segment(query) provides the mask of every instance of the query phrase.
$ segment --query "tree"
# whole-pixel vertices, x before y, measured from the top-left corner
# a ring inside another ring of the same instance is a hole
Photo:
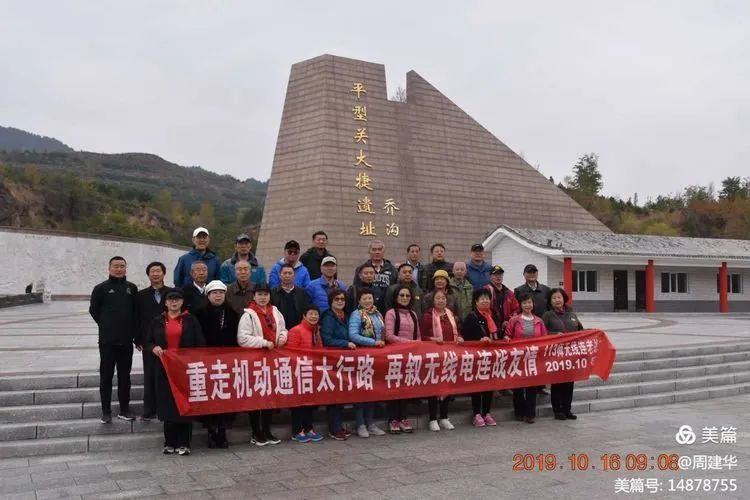
[[[398,86],[396,90],[392,96],[391,99],[393,101],[405,103],[407,102],[407,94],[406,90],[402,86]]]
[[[591,153],[580,157],[578,161],[573,168],[573,174],[572,178],[568,178],[568,187],[573,190],[588,196],[598,196],[603,186],[602,176],[599,170],[598,163],[598,155]]]
[[[727,177],[722,182],[722,188],[719,194],[719,198],[723,200],[733,200],[736,198],[748,198],[747,185],[747,180],[744,184],[740,176],[735,177]]]

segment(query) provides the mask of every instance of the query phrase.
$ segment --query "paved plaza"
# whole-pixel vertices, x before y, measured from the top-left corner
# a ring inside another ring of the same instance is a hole
[[[434,433],[421,429],[410,436],[387,436],[303,444],[286,441],[278,446],[258,449],[248,444],[237,444],[226,450],[208,450],[198,437],[191,457],[162,456],[159,449],[0,459],[0,498],[136,498],[159,495],[180,498],[517,498],[522,495],[531,498],[749,498],[750,428],[750,394],[703,401],[581,414],[579,420],[562,422],[540,417],[534,425],[504,421],[496,428],[475,429],[458,420],[457,430]],[[98,366],[95,325],[88,315],[86,302],[57,302],[0,310],[0,375],[80,371],[93,372]],[[724,343],[750,339],[750,315],[658,314],[580,314],[585,326],[605,329],[618,350]],[[736,456],[736,466],[714,470],[659,471],[659,455],[677,454],[688,456]],[[674,491],[681,479],[737,479],[737,491],[715,493]],[[547,460],[556,459],[554,470],[513,471],[515,454],[543,455]],[[701,429],[714,426],[736,428],[736,443],[702,443]],[[651,484],[655,479],[657,492],[614,493],[617,479],[634,480],[619,485]],[[699,437],[692,445],[679,445],[674,437],[682,425],[691,425]],[[646,454],[647,470],[626,470],[627,454]],[[601,456],[607,454],[621,455],[620,471],[603,471]],[[588,455],[588,470],[570,471],[569,455]],[[140,356],[134,356],[134,371],[140,371]]]
[[[181,499],[204,498],[339,498],[343,499],[420,498],[472,499],[487,498],[590,499],[613,498],[748,498],[750,453],[750,395],[677,405],[594,413],[574,422],[540,419],[533,427],[519,421],[481,430],[459,425],[455,431],[419,432],[409,436],[390,436],[299,444],[287,441],[277,446],[258,449],[247,444],[220,451],[197,448],[190,457],[164,456],[157,451],[118,452],[0,460],[0,498],[36,499],[61,498],[138,498],[158,494]],[[682,455],[735,455],[738,465],[729,471],[658,471],[658,455],[674,453]],[[738,490],[730,493],[691,493],[667,490],[681,479],[737,479]],[[550,471],[513,471],[514,455],[519,454],[554,454],[561,469]],[[737,427],[737,444],[701,444],[700,428],[717,425]],[[658,479],[661,491],[653,493],[615,493],[616,479]],[[699,434],[694,445],[678,445],[674,436],[682,424],[691,425]],[[646,471],[625,471],[625,456],[631,454],[645,453],[649,460]],[[601,455],[618,453],[622,458],[621,471],[601,471]],[[572,454],[588,454],[590,470],[570,471],[568,457]]]

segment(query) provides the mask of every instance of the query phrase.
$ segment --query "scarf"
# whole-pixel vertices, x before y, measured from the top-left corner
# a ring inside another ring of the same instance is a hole
[[[306,319],[302,319],[306,327],[311,333],[313,346],[322,346],[322,339],[320,333],[319,323],[314,325],[310,324]]]
[[[264,313],[260,306],[254,301],[250,303],[249,308],[257,313],[258,317],[259,317],[262,329],[262,333],[265,340],[276,343],[276,323],[273,314],[273,307],[270,303],[266,306],[268,310],[268,314]]]
[[[451,310],[447,308],[441,313],[433,308],[432,311],[432,317],[433,337],[438,337],[443,340],[443,334],[441,322],[440,318],[442,314],[446,314],[452,327],[454,339],[456,341],[458,337],[458,333],[454,316]]]
[[[498,335],[497,327],[492,317],[491,309],[487,310],[486,312],[476,308],[477,313],[479,313],[485,320],[487,324],[488,332],[490,339],[496,339]]]
[[[381,317],[381,323],[382,321],[382,317],[380,313],[374,305],[367,309],[366,309],[361,306],[359,307],[359,311],[361,316],[362,326],[362,335],[369,338],[375,338],[375,334],[374,323],[371,316],[376,314]]]

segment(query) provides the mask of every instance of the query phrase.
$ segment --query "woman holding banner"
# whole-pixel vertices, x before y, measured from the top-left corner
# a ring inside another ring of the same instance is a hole
[[[548,309],[541,318],[550,334],[557,334],[573,332],[583,330],[583,326],[575,313],[568,304],[569,300],[566,291],[562,288],[553,288],[550,293],[548,300]],[[578,417],[571,412],[574,382],[570,381],[551,385],[551,402],[555,419],[562,420],[570,419],[574,421]]]
[[[511,318],[506,328],[506,336],[511,340],[529,340],[547,335],[547,329],[542,319],[533,314],[534,304],[534,296],[529,293],[522,293],[519,297],[521,313]],[[536,412],[536,396],[541,387],[513,388],[513,406],[516,420],[523,421],[530,424],[534,423]]]
[[[239,322],[237,340],[240,347],[271,350],[275,347],[281,347],[287,343],[287,331],[283,317],[277,308],[270,303],[270,288],[266,283],[255,285],[253,299],[245,310]],[[251,444],[261,447],[270,444],[276,445],[282,442],[271,433],[273,409],[251,411],[249,415],[252,431]]]
[[[385,337],[386,343],[405,343],[420,342],[418,319],[412,308],[413,297],[409,286],[405,284],[399,284],[394,291],[395,303],[394,308],[387,310],[385,317]],[[389,429],[390,434],[413,433],[413,428],[405,415],[406,408],[408,400],[390,400],[387,404],[390,424]]]
[[[329,307],[321,316],[321,327],[320,332],[324,346],[351,350],[356,349],[356,345],[349,340],[345,309],[346,305],[346,294],[342,289],[334,288],[328,292],[328,301]],[[329,431],[329,437],[339,441],[346,440],[351,435],[343,426],[341,414],[341,404],[326,405]]]
[[[446,290],[436,288],[433,292],[432,302],[433,306],[424,313],[420,326],[421,337],[423,341],[430,341],[438,344],[449,343],[463,344],[463,339],[460,335],[455,316],[448,306],[448,296]],[[448,414],[449,398],[435,396],[428,398],[429,420],[429,430],[434,431],[440,431],[441,427],[446,430],[451,430],[455,428],[449,419]],[[438,421],[438,406],[440,419]],[[437,271],[436,274],[445,271]]]
[[[165,350],[170,350],[205,346],[205,340],[198,320],[187,311],[182,312],[183,296],[181,290],[170,290],[165,295],[165,303],[166,311],[152,320],[146,338],[146,346],[156,357],[161,358]],[[156,363],[155,368],[157,411],[158,418],[163,421],[165,441],[163,453],[168,454],[190,455],[191,451],[192,427],[192,419],[188,417],[181,417],[177,408],[175,402],[164,367],[161,363]]]
[[[316,348],[320,348],[323,344],[319,329],[320,309],[315,305],[308,305],[303,312],[303,320],[288,332],[287,346],[291,348],[297,348],[309,351]],[[313,416],[314,406],[301,406],[292,408],[292,440],[300,443],[315,442],[320,442],[324,438],[313,430]]]
[[[497,340],[503,335],[499,330],[500,321],[491,308],[491,292],[483,288],[473,290],[472,299],[472,312],[467,315],[462,323],[461,331],[464,341],[478,341],[489,343],[493,340]],[[475,427],[496,426],[496,422],[490,413],[492,404],[493,390],[471,394],[472,407],[474,415],[472,423]]]
[[[384,336],[384,319],[375,305],[374,291],[367,289],[362,289],[359,293],[358,308],[351,313],[348,324],[348,340],[356,346],[373,347],[383,347],[385,344],[383,340]],[[384,431],[373,422],[374,416],[375,402],[366,402],[354,404],[358,437],[367,438],[371,435],[385,435]]]

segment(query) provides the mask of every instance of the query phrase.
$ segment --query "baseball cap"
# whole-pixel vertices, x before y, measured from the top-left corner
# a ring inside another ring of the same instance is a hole
[[[181,299],[183,298],[183,294],[181,290],[175,289],[171,289],[164,295],[166,301],[166,299],[177,298]]]
[[[251,241],[251,238],[245,233],[241,233],[243,234],[238,235],[235,240],[236,242],[245,241],[243,240]]]
[[[491,269],[490,275],[491,274],[502,274],[504,273],[504,269],[499,265],[493,265]]]
[[[207,235],[209,235],[209,231],[204,227],[197,227],[193,232],[193,237],[195,237],[199,235],[200,233],[204,233]]]
[[[330,263],[337,264],[335,257],[331,256],[327,256],[323,258],[321,262],[321,266]]]
[[[533,264],[527,264],[524,269],[524,273],[531,273],[538,272],[538,271],[537,267]]]
[[[290,240],[285,244],[284,248],[285,250],[290,249],[295,249],[299,250],[301,248],[300,247],[299,243],[295,240]]]
[[[479,251],[484,251],[484,248],[482,244],[478,243],[471,245],[471,250],[472,252]]]

